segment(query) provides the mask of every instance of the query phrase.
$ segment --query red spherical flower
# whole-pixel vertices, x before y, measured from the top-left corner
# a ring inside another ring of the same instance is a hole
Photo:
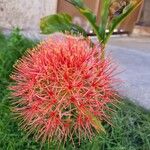
[[[79,140],[83,137],[91,138],[96,132],[104,131],[100,122],[104,120],[109,122],[109,111],[111,111],[109,105],[115,103],[117,93],[113,87],[117,82],[114,76],[115,67],[112,66],[111,60],[107,58],[103,61],[100,59],[101,51],[100,46],[92,45],[90,40],[81,37],[63,36],[58,37],[52,37],[35,48],[31,50],[21,59],[16,63],[14,72],[11,77],[15,82],[10,88],[15,101],[14,104],[14,110],[16,114],[22,121],[21,126],[34,135],[36,139],[42,139],[43,142],[47,140],[59,140],[60,142],[65,141],[69,138],[72,140],[74,135],[78,136]]]

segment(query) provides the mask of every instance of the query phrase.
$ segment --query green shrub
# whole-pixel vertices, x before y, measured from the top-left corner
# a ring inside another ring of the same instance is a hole
[[[20,30],[17,28],[15,29],[14,29],[10,35],[11,36],[5,37],[1,32],[0,37],[0,86],[0,97],[4,96],[3,95],[3,89],[5,90],[8,83],[10,81],[9,76],[12,71],[13,67],[13,65],[16,61],[18,59],[22,56],[26,49],[29,48],[33,47],[36,44],[33,41],[26,38],[20,34]]]

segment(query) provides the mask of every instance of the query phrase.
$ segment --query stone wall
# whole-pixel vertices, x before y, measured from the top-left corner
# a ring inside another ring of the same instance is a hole
[[[39,22],[41,17],[44,16],[51,14],[56,13],[57,7],[57,0],[0,0],[0,26],[1,28],[10,29],[13,27],[18,27],[24,30],[39,30]]]

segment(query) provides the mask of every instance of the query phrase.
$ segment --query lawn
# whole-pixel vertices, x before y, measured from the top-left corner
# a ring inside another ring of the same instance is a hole
[[[17,59],[21,57],[26,50],[27,49],[33,47],[37,42],[30,40],[26,38],[21,35],[18,29],[15,29],[8,38],[2,34],[0,34],[0,150],[40,150],[38,149],[46,150],[50,150],[48,149],[54,150],[57,148],[56,143],[47,144],[47,143],[43,145],[39,142],[35,142],[32,136],[28,137],[26,136],[25,132],[21,130],[18,126],[17,121],[13,119],[13,114],[11,111],[11,101],[7,87],[11,82],[9,76],[13,69],[13,65]],[[73,150],[71,149],[88,150],[150,150],[150,112],[147,111],[131,103],[128,99],[123,99],[117,111],[113,116],[112,121],[113,127],[105,124],[106,134],[97,135],[92,141],[85,140],[81,142],[80,147],[76,143],[76,148],[69,142],[64,145],[59,147],[59,149],[64,150]]]

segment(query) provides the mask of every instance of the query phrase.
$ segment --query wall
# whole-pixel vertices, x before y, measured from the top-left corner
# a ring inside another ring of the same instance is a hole
[[[63,12],[67,13],[73,17],[73,22],[81,26],[88,32],[90,32],[91,28],[91,26],[90,25],[82,15],[80,15],[79,11],[73,6],[67,2],[63,0],[59,0],[58,6],[57,8],[57,12],[59,13]],[[100,0],[84,0],[84,1],[87,7],[88,6],[95,14],[99,14],[98,10],[99,11]]]
[[[74,7],[65,1],[63,0],[59,0],[58,7],[58,12],[68,12],[72,17],[73,15],[73,20],[76,24],[77,23],[83,27],[84,27],[84,28],[87,32],[91,32],[91,30],[90,26],[78,12]],[[141,4],[131,15],[127,17],[123,23],[118,27],[120,30],[125,31],[129,33],[132,33],[132,31],[134,27],[135,23],[136,23],[141,11]],[[84,0],[84,1],[89,8],[92,9],[97,16],[97,21],[100,21],[100,12],[103,0]]]
[[[0,0],[0,27],[8,29],[10,29],[17,26],[25,30],[38,30],[39,28],[39,22],[41,17],[47,15],[55,13],[57,9],[57,0]]]
[[[145,0],[144,5],[143,14],[142,21],[144,25],[149,26],[150,26],[150,0]]]
[[[8,29],[10,29],[17,26],[24,30],[35,30],[35,31],[39,30],[39,22],[41,17],[44,16],[55,13],[57,12],[57,1],[59,2],[58,8],[58,12],[61,12],[62,10],[66,10],[66,11],[71,7],[71,14],[76,13],[76,12],[77,11],[68,4],[62,5],[64,0],[4,0],[0,0],[0,27]],[[142,21],[144,25],[150,25],[150,0],[145,0],[143,15],[141,19],[141,23]],[[93,3],[91,3],[91,0],[84,0],[87,1],[88,6],[94,9],[96,14],[98,10],[98,5],[95,5],[98,0],[92,0]],[[77,22],[80,20],[76,18],[75,22],[76,21]],[[127,20],[127,25],[129,28],[129,23]],[[87,30],[89,30],[89,25],[87,25]],[[84,20],[82,23],[85,24]],[[131,18],[135,18],[137,17],[133,17]]]

